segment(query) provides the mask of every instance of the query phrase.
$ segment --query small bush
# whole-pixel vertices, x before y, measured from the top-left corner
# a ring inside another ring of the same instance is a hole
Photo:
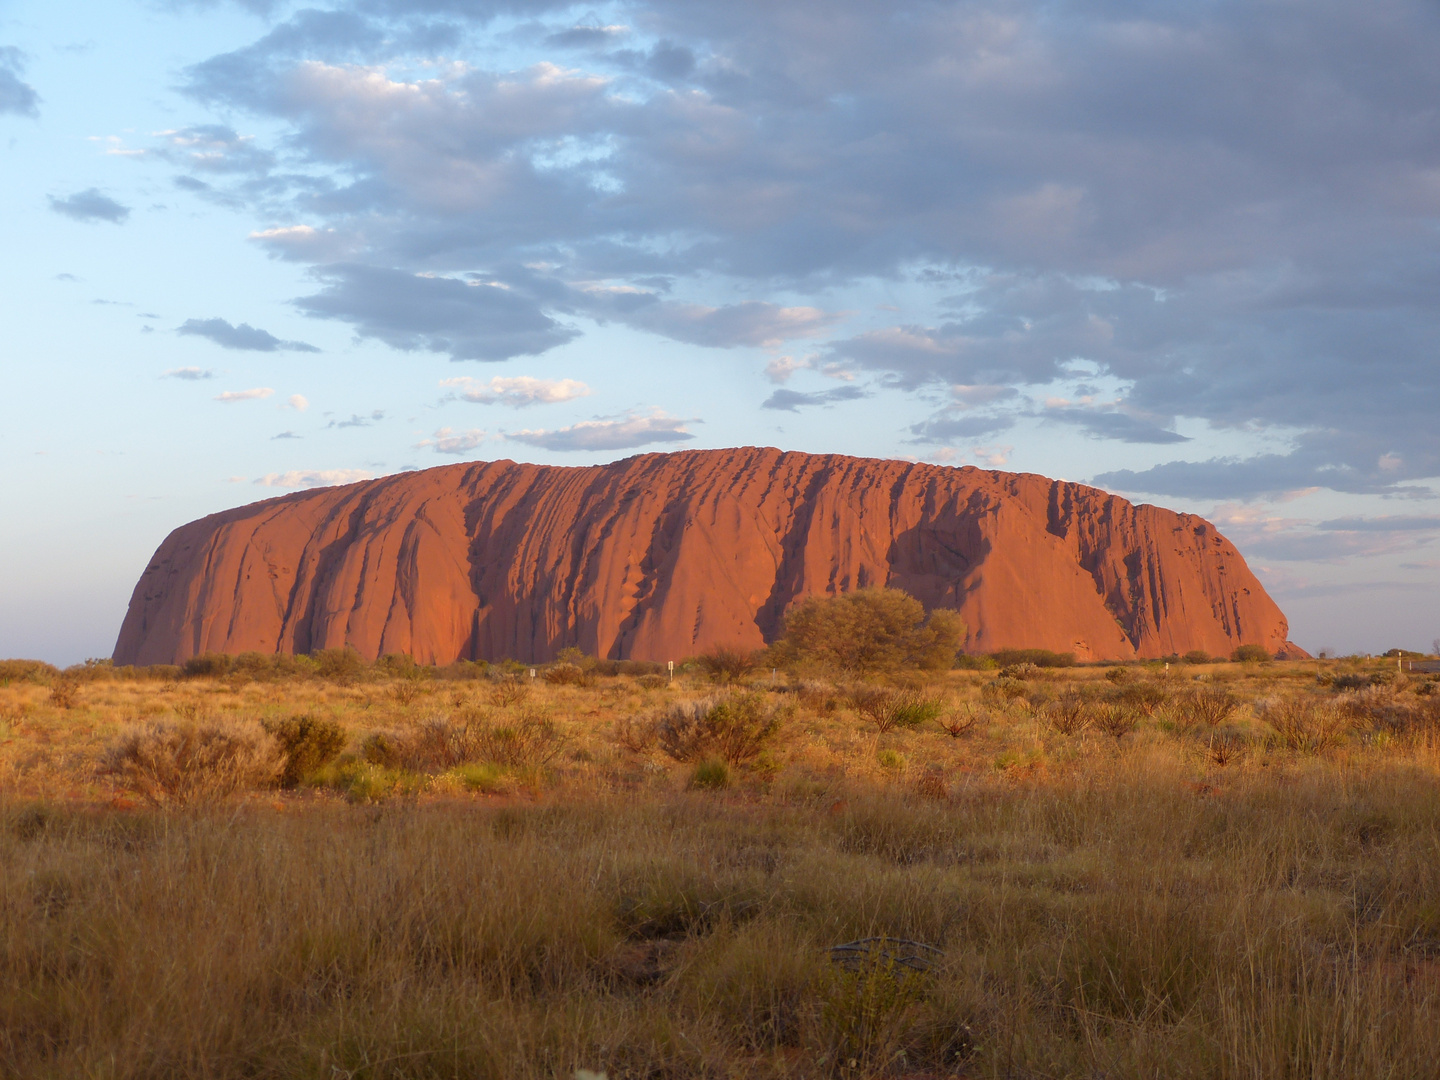
[[[669,681],[666,675],[662,675],[657,673],[647,673],[637,677],[636,682],[642,689],[651,690],[660,689],[668,685]]]
[[[1262,646],[1250,644],[1240,646],[1231,653],[1231,661],[1241,663],[1256,663],[1268,661],[1272,659],[1268,651]]]
[[[273,741],[258,724],[240,723],[223,727],[213,724],[187,723],[178,725],[156,724],[127,733],[106,752],[102,768],[117,779],[120,785],[156,806],[182,806],[223,798],[245,788],[263,786],[275,781],[282,765]]]
[[[1261,718],[1273,728],[1281,745],[1299,753],[1318,753],[1340,745],[1353,727],[1353,721],[1331,702],[1323,702],[1298,698],[1288,698],[1268,703],[1262,712]]]
[[[812,596],[800,603],[787,614],[784,634],[773,648],[777,663],[854,673],[898,670],[908,666],[940,671],[951,667],[967,631],[957,612],[938,608],[927,615],[921,602],[900,589],[868,588],[828,597]]]
[[[1049,725],[1062,735],[1071,736],[1079,734],[1089,727],[1094,721],[1095,717],[1090,702],[1085,696],[1074,690],[1068,690],[1046,704],[1043,714]]]
[[[460,766],[451,773],[469,790],[489,794],[505,792],[512,787],[512,783],[503,768],[493,763],[477,763]]]
[[[510,674],[498,677],[495,681],[490,694],[492,703],[499,708],[506,708],[521,703],[530,696],[529,676]]]
[[[0,660],[0,687],[16,682],[43,683],[59,675],[59,669],[42,661],[19,659]]]
[[[954,668],[960,670],[994,670],[999,666],[990,656],[962,654],[957,655],[954,664]]]
[[[752,692],[735,696],[679,702],[671,706],[655,723],[656,736],[662,750],[676,761],[687,762],[713,757],[735,764],[743,764],[754,759],[782,726],[782,709],[770,704],[763,693]]]
[[[643,753],[654,747],[658,738],[658,732],[654,724],[646,723],[629,716],[624,716],[615,721],[615,740],[623,748],[633,753]]]
[[[348,759],[328,767],[321,773],[325,781],[352,801],[363,803],[381,802],[394,796],[418,794],[425,786],[425,779],[400,769],[362,760]]]
[[[197,678],[221,678],[229,672],[232,664],[232,659],[228,654],[211,652],[194,655],[183,662],[182,671],[186,677]]]
[[[851,692],[851,706],[875,724],[878,731],[884,733],[899,727],[914,727],[939,717],[945,709],[941,700],[910,689],[867,688]]]
[[[1000,669],[997,677],[1003,679],[1010,679],[1024,681],[1035,679],[1040,675],[1041,670],[1039,666],[1029,662],[1020,662],[1007,665]]]
[[[727,788],[731,781],[729,765],[722,759],[707,759],[696,766],[690,778],[690,786],[694,788],[715,790]]]
[[[882,768],[893,771],[903,771],[907,764],[906,759],[900,752],[889,748],[880,750],[877,754],[877,761]]]
[[[280,783],[282,787],[293,788],[335,759],[344,748],[347,740],[345,729],[335,721],[307,714],[293,716],[285,719],[262,721],[263,728],[274,739],[282,760]]]
[[[1154,715],[1156,711],[1170,701],[1171,693],[1166,687],[1154,681],[1142,680],[1134,680],[1122,684],[1116,698],[1119,703],[1138,711],[1149,717]]]
[[[696,657],[695,661],[701,669],[712,681],[722,684],[740,681],[753,672],[757,665],[755,654],[727,647],[716,647]]]
[[[480,756],[477,734],[469,723],[454,721],[447,717],[435,716],[426,719],[408,729],[372,734],[362,745],[362,757],[366,762],[388,768],[420,773],[438,774],[475,760]]]
[[[365,672],[366,662],[356,650],[347,647],[323,649],[310,654],[310,658],[315,664],[316,673],[322,678],[338,682],[351,682],[358,678]]]
[[[1021,680],[1005,677],[998,677],[982,686],[981,693],[982,699],[988,703],[1001,705],[1009,701],[1024,698],[1027,691],[1026,683]]]
[[[1207,651],[1199,649],[1195,649],[1187,652],[1182,658],[1183,662],[1193,665],[1202,665],[1212,663],[1213,659]]]
[[[1062,668],[1074,666],[1076,656],[1072,653],[1059,653],[1043,649],[1005,649],[992,652],[989,657],[999,666],[1003,667],[1020,664],[1028,664],[1044,668]]]
[[[1201,724],[1213,728],[1226,721],[1239,706],[1239,701],[1232,694],[1220,689],[1196,688],[1175,699],[1175,718],[1179,727],[1186,728]]]
[[[79,699],[79,679],[63,674],[56,677],[52,682],[49,688],[49,702],[56,707],[67,711],[76,707]]]
[[[1121,704],[1111,704],[1100,707],[1096,721],[1097,727],[1106,734],[1118,739],[1134,731],[1138,724],[1138,714],[1128,706]]]
[[[480,723],[474,731],[475,746],[480,760],[517,768],[536,768],[546,765],[563,750],[567,740],[552,721],[540,716],[527,716],[515,723],[501,724]]]
[[[552,665],[543,672],[541,676],[547,684],[554,685],[587,686],[594,684],[594,676],[576,664],[568,662],[561,662]]]
[[[257,651],[247,651],[234,657],[229,666],[229,674],[252,680],[260,680],[268,678],[274,674],[275,668],[272,657]]]

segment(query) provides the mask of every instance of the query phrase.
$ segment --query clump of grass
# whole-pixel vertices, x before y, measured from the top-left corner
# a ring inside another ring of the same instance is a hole
[[[1331,702],[1291,697],[1267,702],[1260,717],[1273,729],[1280,744],[1288,749],[1301,753],[1319,753],[1341,745],[1354,726],[1353,721]]]
[[[1094,723],[1095,715],[1090,698],[1073,688],[1062,693],[1047,703],[1043,711],[1044,718],[1053,729],[1062,735],[1071,736],[1080,734]]]
[[[753,653],[729,647],[717,647],[696,657],[695,662],[713,682],[724,684],[741,681],[756,669],[756,659]]]
[[[106,751],[102,767],[120,786],[156,806],[184,806],[225,798],[245,789],[273,783],[280,773],[281,759],[271,738],[257,723],[235,722],[225,725],[193,722],[177,724],[154,724],[127,732]]]
[[[1240,705],[1239,700],[1232,694],[1221,688],[1196,687],[1176,698],[1174,703],[1177,726],[1184,728],[1203,725],[1213,728],[1223,723],[1233,715]]]
[[[691,774],[690,786],[698,789],[719,790],[729,787],[731,780],[730,768],[725,760],[718,758],[711,758],[698,763]]]
[[[551,685],[584,686],[594,685],[595,676],[577,664],[570,662],[558,662],[545,669],[542,673],[542,677],[546,683]]]

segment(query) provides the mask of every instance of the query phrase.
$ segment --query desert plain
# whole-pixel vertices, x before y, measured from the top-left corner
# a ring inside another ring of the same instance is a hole
[[[1419,1077],[1440,1075],[1440,688],[1393,658],[1056,665],[1068,658],[1039,653],[963,658],[964,668],[822,675],[723,650],[666,667],[568,654],[555,664],[421,664],[331,650],[312,657],[196,656],[184,667],[0,665],[0,1074],[21,1077],[808,1077]]]

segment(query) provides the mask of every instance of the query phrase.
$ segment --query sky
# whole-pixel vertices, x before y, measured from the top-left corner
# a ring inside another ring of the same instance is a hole
[[[1429,0],[1092,1],[650,0],[578,5],[548,0],[341,0],[331,3],[0,0],[0,510],[0,654],[68,663],[109,654],[138,574],[169,530],[210,512],[289,491],[473,459],[585,465],[652,451],[755,445],[1035,472],[1208,517],[1236,542],[1308,650],[1430,649],[1440,625],[1440,8]]]

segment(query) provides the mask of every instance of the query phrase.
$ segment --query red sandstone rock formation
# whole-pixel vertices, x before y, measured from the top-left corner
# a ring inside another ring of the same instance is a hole
[[[1231,544],[1203,519],[1125,500],[1090,487],[1023,474],[747,448],[644,455],[605,466],[560,468],[501,462],[460,464],[282,497],[215,514],[177,529],[161,545],[135,589],[113,656],[119,664],[177,663],[202,652],[306,652],[349,645],[367,657],[402,651],[425,663],[468,658],[547,660],[566,645],[611,658],[679,659],[716,645],[756,648],[780,633],[787,608],[805,596],[877,585],[903,588],[931,607],[958,608],[969,627],[968,652],[1037,646],[1092,659],[1151,657],[1198,649],[1222,655],[1243,643],[1286,652],[1287,621]]]

